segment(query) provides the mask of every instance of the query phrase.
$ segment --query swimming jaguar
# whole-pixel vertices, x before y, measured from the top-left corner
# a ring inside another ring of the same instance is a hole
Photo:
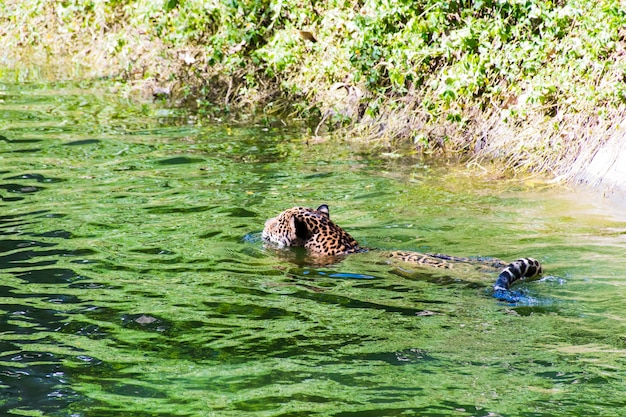
[[[304,247],[315,256],[327,257],[332,259],[343,255],[367,251],[347,232],[331,220],[328,205],[322,204],[316,209],[301,207],[294,207],[284,211],[277,216],[266,221],[262,234],[262,239],[281,248],[288,247]],[[532,258],[521,258],[508,264],[495,259],[483,260],[464,258],[440,254],[431,254],[403,251],[387,251],[387,256],[407,263],[433,266],[439,268],[452,268],[455,263],[478,263],[502,269],[493,287],[495,291],[507,291],[515,281],[525,278],[531,278],[539,276],[543,271],[540,262]]]

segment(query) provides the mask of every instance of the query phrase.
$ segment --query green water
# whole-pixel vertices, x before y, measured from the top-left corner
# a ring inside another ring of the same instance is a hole
[[[15,81],[0,82],[0,347],[0,411],[1,415],[60,416],[622,416],[626,411],[625,247],[626,216],[597,196],[556,188],[533,187],[531,182],[480,180],[452,167],[436,168],[414,159],[370,156],[341,141],[308,144],[302,130],[279,126],[200,126],[195,118],[157,106],[128,103],[101,85]],[[340,264],[324,268],[290,262],[259,242],[264,220],[293,205],[315,206],[328,202],[332,217],[366,247],[441,252],[461,256],[538,257],[549,271],[545,280],[518,285],[519,303],[503,303],[490,296],[495,274],[443,274],[438,271],[412,271],[385,263],[375,251],[350,256]]]

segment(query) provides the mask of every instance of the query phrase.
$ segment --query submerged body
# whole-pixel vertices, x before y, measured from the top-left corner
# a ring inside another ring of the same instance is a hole
[[[300,207],[293,207],[266,221],[262,234],[263,240],[281,247],[305,247],[313,256],[334,257],[365,251],[351,235],[333,222],[330,218],[328,206],[324,204],[315,209]],[[494,286],[494,291],[508,290],[513,282],[523,278],[529,278],[538,276],[543,272],[541,265],[535,258],[521,258],[508,264],[498,260],[491,259],[487,261],[475,260],[441,254],[429,254],[407,251],[390,251],[387,256],[412,264],[425,265],[441,268],[452,268],[455,263],[478,263],[502,269]]]

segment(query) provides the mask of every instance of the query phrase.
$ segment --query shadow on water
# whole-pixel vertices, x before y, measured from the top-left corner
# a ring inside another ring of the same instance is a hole
[[[69,294],[64,290],[87,278],[70,269],[56,266],[63,257],[87,256],[95,252],[91,249],[63,249],[63,241],[70,238],[73,234],[64,230],[53,230],[38,232],[29,231],[46,220],[65,217],[65,215],[42,210],[20,212],[19,208],[13,209],[12,205],[19,202],[20,207],[28,207],[28,194],[40,192],[46,188],[28,184],[31,180],[40,183],[61,183],[60,179],[48,178],[38,173],[3,177],[0,189],[10,194],[27,194],[23,197],[2,197],[0,208],[5,213],[14,213],[0,216],[0,276],[4,276],[4,284],[0,289],[4,302],[0,305],[2,316],[0,320],[0,352],[0,384],[4,387],[0,391],[0,415],[11,415],[32,412],[48,415],[83,415],[69,411],[77,404],[94,406],[98,403],[85,397],[73,390],[71,379],[72,370],[66,366],[68,362],[79,360],[86,366],[100,366],[101,362],[79,354],[80,349],[70,347],[66,349],[56,340],[55,333],[65,333],[72,323],[72,312],[66,308],[82,304],[84,300],[73,294]],[[74,323],[74,334],[89,335],[88,326],[78,326]],[[3,181],[17,181],[21,183],[7,183]]]
[[[73,236],[66,230],[53,230],[38,232],[28,231],[50,219],[61,218],[65,215],[42,210],[21,212],[11,209],[10,204],[16,201],[23,203],[22,199],[3,198],[3,212],[11,211],[15,214],[0,216],[0,273],[4,282],[0,289],[4,302],[0,304],[0,333],[2,337],[0,344],[0,386],[0,415],[13,415],[31,412],[53,416],[111,415],[154,416],[160,413],[136,411],[130,413],[111,411],[101,402],[82,395],[72,387],[79,378],[105,378],[125,366],[111,362],[106,363],[83,353],[80,347],[66,344],[58,339],[60,335],[96,340],[109,337],[111,328],[107,328],[106,322],[121,316],[123,327],[152,329],[151,319],[144,316],[133,317],[112,309],[92,306],[72,290],[116,289],[120,287],[90,282],[88,277],[68,268],[58,267],[59,259],[84,257],[97,253],[92,248],[63,249],[65,241]],[[165,398],[166,394],[155,388],[114,382],[109,385],[110,391],[119,395],[146,398]],[[0,183],[0,189],[15,193],[37,192],[43,190],[29,185]],[[49,182],[42,175],[24,174],[7,180],[21,179]],[[162,332],[162,320],[154,330]],[[189,415],[182,412],[162,415]]]
[[[56,243],[25,239],[22,230],[48,212],[42,211],[0,216],[0,276],[12,276],[16,279],[4,279],[13,285],[3,285],[1,289],[4,301],[0,306],[2,313],[0,331],[2,335],[0,363],[0,383],[4,386],[0,393],[0,412],[5,415],[11,414],[16,410],[35,410],[56,415],[81,398],[71,387],[63,362],[67,356],[45,348],[51,341],[49,335],[65,325],[69,316],[61,309],[39,307],[42,301],[52,306],[56,304],[76,304],[82,302],[77,297],[55,292],[38,292],[36,287],[31,288],[29,284],[43,284],[66,285],[77,278],[77,274],[68,269],[51,267],[57,263],[56,257],[66,253]],[[22,192],[27,186],[0,184],[0,189]],[[7,211],[6,203],[2,208]]]

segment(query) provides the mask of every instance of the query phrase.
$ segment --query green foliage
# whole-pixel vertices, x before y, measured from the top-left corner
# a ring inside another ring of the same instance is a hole
[[[577,111],[594,106],[619,105],[625,102],[626,53],[622,45],[626,34],[626,12],[618,0],[417,0],[308,1],[295,0],[65,0],[60,2],[8,0],[0,4],[0,18],[12,28],[19,39],[11,44],[9,36],[5,36],[5,51],[16,45],[46,45],[51,27],[66,35],[67,42],[113,32],[117,35],[111,54],[132,55],[137,44],[128,39],[136,32],[161,43],[164,51],[194,51],[193,58],[182,63],[176,72],[161,79],[178,79],[188,94],[199,96],[200,101],[225,102],[230,107],[234,96],[242,103],[262,105],[277,99],[292,101],[294,109],[306,113],[314,107],[334,106],[325,102],[337,83],[356,86],[363,91],[359,111],[345,111],[335,117],[357,119],[363,115],[374,118],[404,103],[428,115],[434,123],[444,120],[462,124],[471,110],[496,106],[505,107],[505,117],[516,117],[537,109],[549,116],[565,111]],[[311,32],[317,43],[300,35],[300,30]],[[216,74],[231,80],[216,84]],[[515,102],[514,108],[503,103]]]

